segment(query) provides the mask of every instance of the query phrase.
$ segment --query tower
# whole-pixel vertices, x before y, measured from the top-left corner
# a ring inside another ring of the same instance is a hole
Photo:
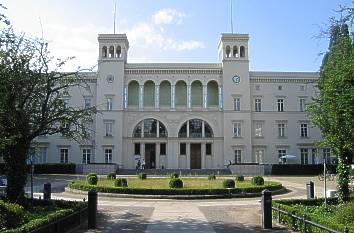
[[[127,56],[129,47],[129,43],[126,34],[99,34],[98,38],[99,46],[99,50],[97,78],[97,82],[96,105],[98,109],[102,114],[96,114],[96,145],[106,145],[104,146],[96,148],[96,162],[107,162],[107,157],[110,154],[105,152],[111,152],[111,156],[112,158],[110,162],[122,164],[122,148],[123,120],[124,98],[124,71],[127,60]]]
[[[222,66],[223,72],[223,92],[224,128],[224,162],[226,163],[230,160],[234,162],[252,162],[251,133],[252,123],[251,116],[251,105],[249,71],[248,46],[248,42],[249,38],[248,34],[222,34],[219,40],[218,44],[219,60]]]

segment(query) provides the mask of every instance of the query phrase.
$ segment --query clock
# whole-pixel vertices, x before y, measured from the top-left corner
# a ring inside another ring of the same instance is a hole
[[[240,82],[240,76],[236,75],[235,74],[232,78],[232,80],[235,84],[239,84]]]

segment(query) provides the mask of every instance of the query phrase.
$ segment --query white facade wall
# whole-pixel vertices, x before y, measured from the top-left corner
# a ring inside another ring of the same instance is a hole
[[[58,135],[38,138],[36,146],[47,148],[47,163],[60,163],[60,148],[69,148],[69,162],[83,163],[82,155],[83,149],[91,149],[90,163],[106,163],[105,153],[106,149],[112,150],[112,163],[117,163],[122,168],[135,168],[138,157],[148,159],[155,154],[154,160],[149,159],[154,168],[183,168],[187,169],[195,167],[195,158],[201,168],[223,168],[230,162],[236,162],[235,151],[241,151],[240,163],[279,163],[278,154],[279,150],[286,150],[286,154],[296,155],[295,163],[301,163],[301,148],[308,148],[309,163],[312,163],[311,155],[315,141],[321,138],[319,129],[311,127],[306,112],[300,112],[300,99],[304,99],[307,104],[315,94],[315,84],[319,74],[310,72],[253,72],[249,70],[248,49],[248,34],[222,34],[218,44],[220,62],[213,64],[182,63],[158,64],[153,63],[135,64],[127,63],[129,44],[125,34],[105,34],[98,37],[99,45],[98,72],[86,74],[90,81],[90,88],[84,88],[69,90],[68,103],[73,106],[83,106],[85,98],[91,98],[91,104],[97,106],[99,113],[95,115],[92,124],[92,140],[84,145],[80,145]],[[168,138],[141,138],[133,136],[134,129],[140,121],[151,118],[155,119],[166,127]],[[214,137],[190,138],[181,138],[178,134],[183,124],[192,119],[200,119],[210,126]],[[176,83],[182,79],[187,85],[187,107],[176,106]],[[171,86],[170,106],[160,106],[160,84],[167,80]],[[207,106],[208,86],[209,81],[215,81],[218,86],[218,106]],[[139,83],[139,104],[135,106],[128,106],[129,85],[133,80]],[[197,107],[190,105],[191,96],[196,96],[191,87],[194,81],[200,81],[202,85],[202,105]],[[144,107],[144,85],[151,80],[155,87],[153,106]],[[300,124],[308,124],[308,137],[300,137]],[[285,137],[278,137],[278,123],[285,124]],[[284,112],[278,112],[276,101],[280,98],[284,100]],[[241,135],[234,137],[234,124],[241,124]],[[261,99],[261,112],[255,112],[255,99]],[[160,143],[166,143],[166,155],[160,155]],[[240,110],[235,112],[234,99],[240,98]],[[106,123],[112,124],[112,135],[106,135]],[[186,143],[186,154],[181,156],[180,143]],[[256,124],[262,124],[262,134],[256,136]],[[106,110],[107,98],[112,99],[112,110]],[[262,161],[257,161],[256,155],[260,150],[264,153]],[[140,143],[140,154],[135,156],[135,143]],[[114,55],[109,57],[109,47],[114,45]],[[206,144],[211,144],[211,155],[207,155]],[[240,78],[239,83],[235,83],[235,75]],[[104,54],[104,46],[107,46],[107,55]],[[234,46],[237,46],[237,52],[234,57]],[[241,57],[241,46],[245,48]],[[230,46],[230,56],[226,53]]]

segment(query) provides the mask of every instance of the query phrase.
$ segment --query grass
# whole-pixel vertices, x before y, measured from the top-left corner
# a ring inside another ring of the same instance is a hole
[[[196,178],[180,177],[183,181],[185,189],[223,189],[222,183],[224,179],[223,178],[219,178],[210,181],[207,177],[200,178]],[[157,189],[169,189],[169,178],[149,178],[145,180],[141,180],[137,178],[127,178],[129,188]],[[114,187],[114,180],[109,180],[102,178],[100,178],[96,186],[103,187]],[[242,182],[236,182],[236,187],[239,188],[260,187],[262,186],[256,186],[251,184],[250,179],[246,179]],[[264,186],[271,185],[280,184],[272,181],[265,181]],[[80,184],[87,185],[86,180],[75,180],[75,183]]]

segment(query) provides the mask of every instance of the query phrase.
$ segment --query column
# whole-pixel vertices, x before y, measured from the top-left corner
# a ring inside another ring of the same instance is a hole
[[[205,142],[201,144],[201,168],[204,169],[205,167],[206,161],[205,163],[206,158],[205,155],[206,157],[205,153],[206,153],[205,147],[206,149],[206,144]]]
[[[157,127],[156,132],[157,130],[156,135],[158,139],[159,137],[159,121],[157,121],[156,129]]]
[[[188,143],[190,142],[186,143],[186,155],[187,153],[186,157],[187,169],[190,169],[191,168],[190,159],[191,161],[190,156],[190,143]]]
[[[127,108],[128,96],[128,88],[125,84],[124,88],[124,92],[123,105],[125,109]]]
[[[141,147],[140,156],[141,154],[141,159],[144,158],[145,160],[145,144],[144,143],[140,143]]]
[[[159,94],[160,86],[159,85],[155,85],[155,109],[159,109]]]
[[[208,96],[207,95],[207,85],[203,85],[203,107],[205,110],[208,106],[207,99]]]
[[[222,110],[223,108],[223,87],[221,86],[220,85],[218,91],[219,105],[219,110]]]
[[[202,138],[205,138],[205,125],[203,124],[205,124],[203,120],[202,123]]]
[[[141,124],[141,138],[145,137],[144,136],[144,121],[142,121]]]
[[[189,138],[189,121],[187,121],[187,138]]]
[[[144,87],[143,85],[139,85],[139,109],[142,110],[143,110],[144,106]]]
[[[171,109],[175,109],[175,86],[173,83],[171,86]]]
[[[156,143],[155,147],[156,146],[155,150],[156,148],[155,163],[155,168],[158,169],[160,168],[160,143]]]
[[[190,109],[191,109],[191,85],[187,85],[187,108]]]

